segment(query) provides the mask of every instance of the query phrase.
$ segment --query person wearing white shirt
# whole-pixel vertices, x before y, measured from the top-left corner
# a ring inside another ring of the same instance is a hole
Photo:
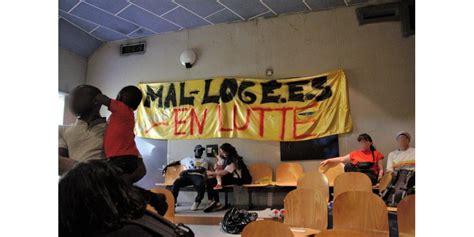
[[[187,157],[179,161],[173,162],[167,165],[163,170],[163,176],[166,172],[167,168],[171,166],[180,165],[184,167],[184,171],[181,172],[180,177],[175,180],[171,188],[173,194],[176,202],[179,194],[180,188],[188,186],[193,185],[197,193],[195,200],[191,208],[192,212],[198,210],[199,205],[204,197],[205,189],[205,173],[209,166],[209,162],[207,158],[202,158],[203,152],[205,149],[202,145],[197,145],[194,149],[194,157]]]
[[[395,171],[401,169],[411,170],[415,171],[415,148],[410,147],[411,136],[408,132],[402,131],[397,134],[396,139],[398,143],[398,149],[389,153],[388,158],[386,171]]]

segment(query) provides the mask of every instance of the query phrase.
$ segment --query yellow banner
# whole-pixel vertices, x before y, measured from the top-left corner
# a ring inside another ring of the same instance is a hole
[[[189,139],[212,138],[240,138],[260,140],[287,141],[294,141],[311,139],[349,132],[353,129],[349,108],[347,84],[345,75],[342,69],[314,76],[271,80],[244,78],[215,78],[203,80],[194,80],[179,82],[155,83],[142,83],[138,85],[144,96],[144,100],[137,110],[136,134],[141,137],[157,139]]]

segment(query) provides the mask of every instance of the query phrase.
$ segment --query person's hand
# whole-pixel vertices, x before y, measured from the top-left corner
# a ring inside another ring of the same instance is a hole
[[[110,98],[103,94],[98,94],[95,98],[95,104],[108,105],[110,102]]]
[[[325,161],[320,162],[320,166],[322,166],[322,167],[328,164],[330,162],[327,160],[323,160]]]
[[[378,181],[380,181],[383,176],[384,173],[382,172],[380,172],[378,176]]]

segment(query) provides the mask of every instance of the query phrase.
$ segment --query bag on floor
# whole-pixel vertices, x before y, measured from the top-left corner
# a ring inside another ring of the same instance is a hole
[[[245,210],[236,208],[231,208],[225,213],[221,226],[224,231],[231,234],[238,234],[242,232],[246,225],[256,220],[258,216],[258,214],[254,212],[249,212]]]
[[[124,221],[124,224],[135,225],[139,226],[144,229],[153,234],[153,236],[172,237],[193,237],[195,236],[192,230],[188,227],[181,223],[179,223],[176,225],[161,216],[150,213],[146,213],[142,218],[134,220],[130,220]]]
[[[398,204],[405,196],[410,195],[415,193],[415,171],[407,170],[403,169],[394,172],[391,182],[385,191],[380,194],[383,200],[386,202],[387,206],[394,207],[398,206]]]

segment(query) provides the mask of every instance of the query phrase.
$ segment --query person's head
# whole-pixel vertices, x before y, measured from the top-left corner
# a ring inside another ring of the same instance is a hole
[[[82,162],[78,164],[65,175],[59,182],[59,224],[60,236],[87,236],[112,230],[120,227],[120,221],[126,219],[135,219],[140,217],[144,214],[146,203],[141,193],[130,184],[126,183],[119,175],[121,170],[110,164],[105,160],[91,160],[93,161]]]
[[[196,145],[194,149],[195,157],[197,158],[201,158],[204,150],[206,149],[204,147],[200,145]]]
[[[358,135],[357,141],[359,142],[359,146],[360,150],[365,151],[369,150],[374,151],[375,149],[374,145],[373,147],[373,142],[371,136],[365,133]]]
[[[136,110],[141,102],[142,98],[142,92],[135,86],[127,86],[123,88],[122,88],[120,92],[118,94],[116,100],[120,101],[127,105],[129,107],[134,110]]]
[[[232,158],[234,158],[238,157],[238,154],[236,150],[232,145],[228,143],[223,143],[219,148],[219,154],[225,159]]]
[[[408,132],[402,131],[398,133],[397,132],[396,141],[397,139],[399,149],[404,150],[405,150],[409,147],[411,139],[411,135]]]
[[[95,103],[95,97],[102,92],[97,88],[93,86],[89,85],[80,85],[72,90],[69,102],[69,105],[71,112],[77,116],[82,117],[87,116],[93,113],[99,114],[100,108],[101,106]]]

